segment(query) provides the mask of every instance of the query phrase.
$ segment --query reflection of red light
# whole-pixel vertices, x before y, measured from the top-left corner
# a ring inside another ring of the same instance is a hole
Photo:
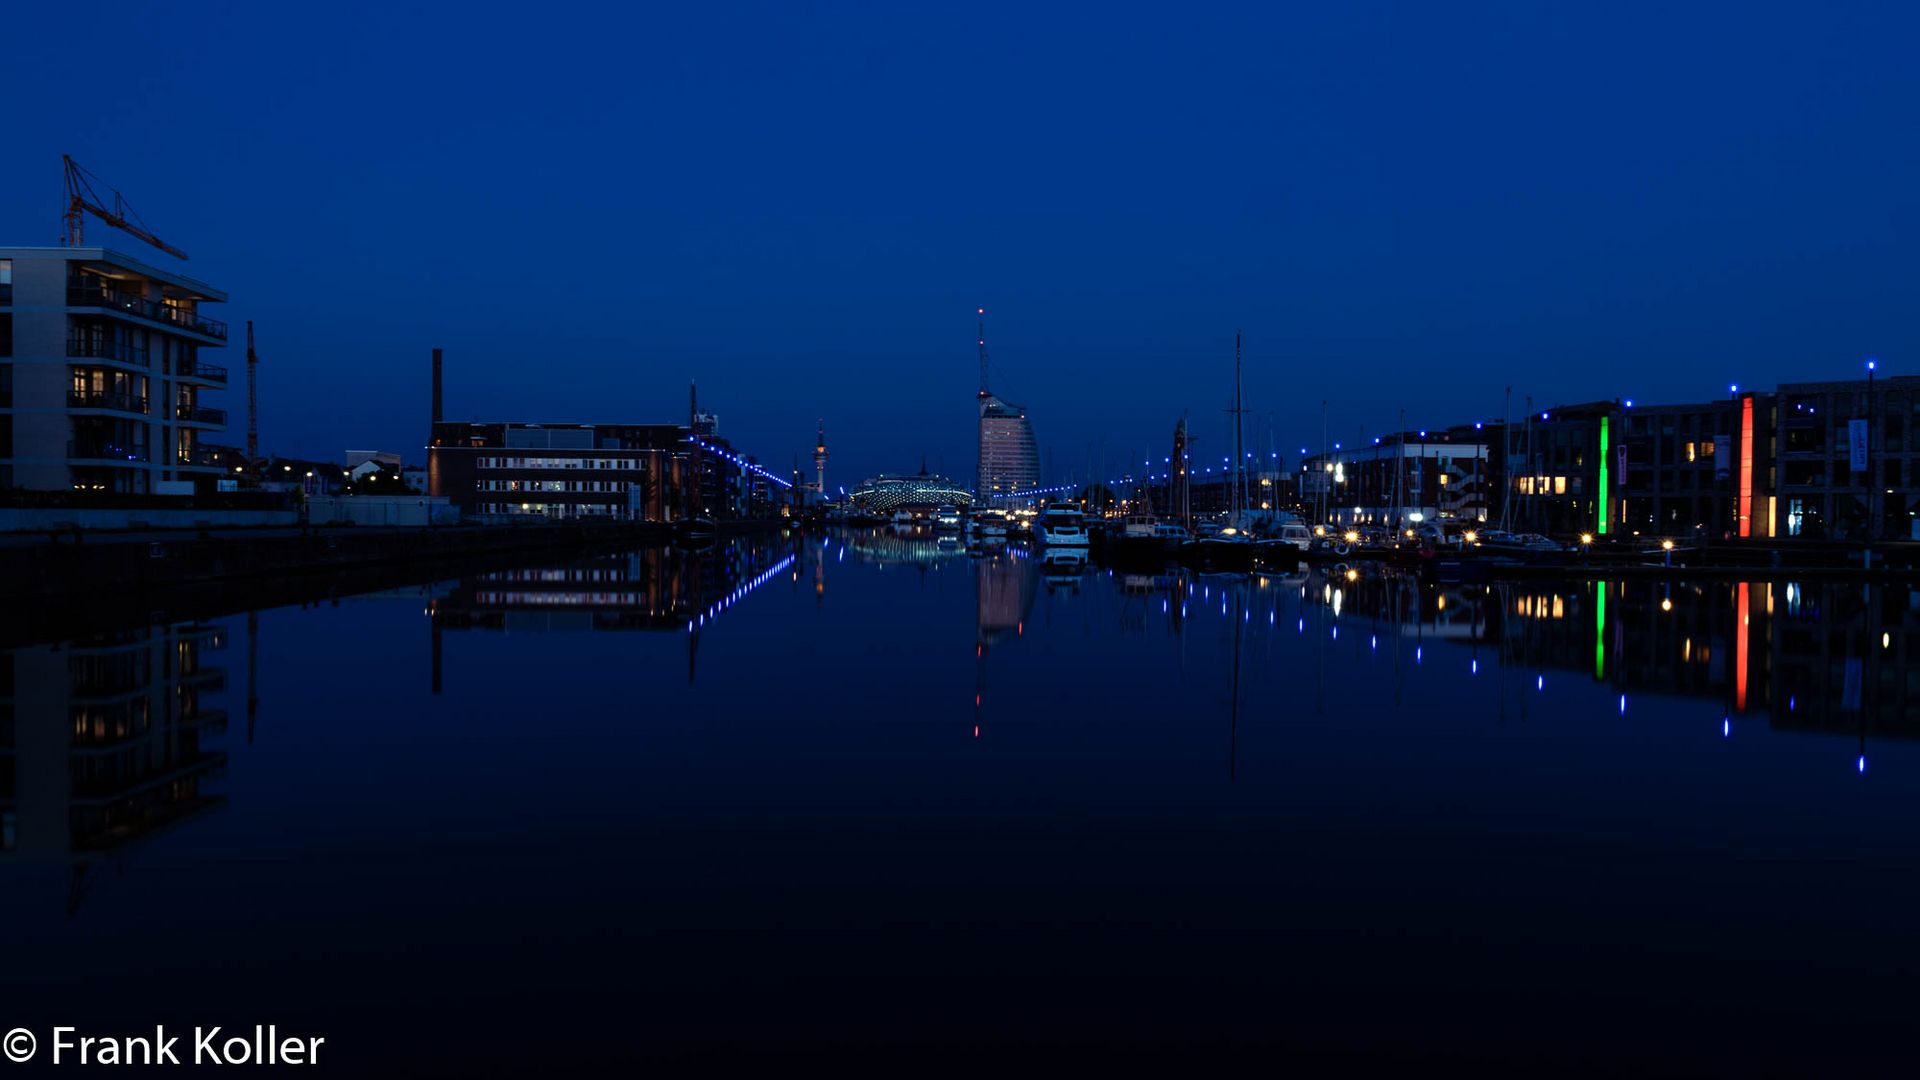
[[[1017,636],[1023,636],[1024,630],[1024,624],[1023,621],[1017,624]]]
[[[1749,585],[1743,581],[1737,586],[1736,595],[1735,658],[1735,706],[1738,711],[1745,712],[1747,699],[1749,656],[1748,608],[1749,598]]]
[[[978,694],[976,694],[974,702],[977,709],[981,703],[981,696]]]
[[[979,737],[980,733],[979,725],[975,725],[973,732],[975,738]]]

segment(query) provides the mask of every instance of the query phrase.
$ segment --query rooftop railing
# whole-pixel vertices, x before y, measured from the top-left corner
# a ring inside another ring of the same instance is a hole
[[[67,292],[68,306],[99,307],[167,324],[224,341],[228,336],[225,322],[204,317],[187,309],[112,288],[103,282],[99,284],[85,283],[70,283]]]

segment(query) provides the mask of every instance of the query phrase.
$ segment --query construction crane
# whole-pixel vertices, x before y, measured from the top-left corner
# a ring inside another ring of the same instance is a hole
[[[247,351],[246,355],[247,377],[247,398],[248,418],[246,452],[248,468],[257,474],[260,463],[258,448],[256,380],[256,372],[258,360],[255,350],[253,324],[252,320],[247,320]]]
[[[186,253],[160,239],[151,232],[119,191],[101,183],[112,195],[112,210],[107,209],[91,184],[99,178],[82,168],[70,155],[63,155],[67,201],[67,208],[63,216],[66,223],[64,242],[67,246],[83,246],[85,213],[91,213],[108,225],[119,229],[179,259],[187,260]]]

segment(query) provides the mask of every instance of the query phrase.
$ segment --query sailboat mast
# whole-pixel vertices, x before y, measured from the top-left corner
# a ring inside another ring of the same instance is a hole
[[[1501,530],[1510,529],[1513,494],[1516,489],[1516,478],[1512,468],[1511,407],[1511,385],[1506,388],[1505,403],[1501,436],[1502,440],[1503,478],[1505,489],[1502,493],[1502,513],[1499,519]]]
[[[1327,519],[1327,509],[1329,489],[1331,482],[1331,477],[1324,466],[1329,464],[1327,457],[1328,453],[1328,401],[1323,398],[1322,407],[1323,430],[1321,463],[1323,475],[1319,484],[1320,503],[1316,523],[1325,523]]]
[[[1395,436],[1394,513],[1396,534],[1404,530],[1404,509],[1403,494],[1406,463],[1404,457],[1405,410],[1401,409],[1399,415],[1398,428]]]
[[[1243,494],[1243,464],[1244,460],[1242,422],[1242,333],[1236,330],[1235,346],[1234,437],[1234,462],[1232,504],[1233,523],[1237,525],[1242,508]]]

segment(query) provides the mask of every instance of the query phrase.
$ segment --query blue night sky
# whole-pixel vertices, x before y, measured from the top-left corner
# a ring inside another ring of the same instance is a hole
[[[1215,452],[1225,442],[1234,329],[1245,328],[1253,445],[1319,446],[1320,400],[1330,399],[1335,439],[1389,428],[1402,407],[1412,428],[1500,415],[1504,385],[1542,405],[1606,397],[1690,401],[1782,379],[1852,376],[1871,352],[1888,372],[1920,371],[1914,242],[1920,238],[1920,76],[1913,5],[1297,5],[730,7],[103,5],[83,20],[61,4],[17,5],[6,14],[6,168],[0,171],[0,243],[56,243],[64,151],[125,192],[155,231],[193,255],[182,269],[231,291],[223,318],[259,324],[263,447],[318,458],[375,445],[423,456],[429,347],[447,348],[450,419],[682,421],[689,377],[735,443],[783,468],[827,419],[834,483],[919,464],[971,478],[975,306],[986,305],[998,392],[1030,407],[1051,476],[1164,448],[1183,410]],[[88,238],[168,266],[170,259],[93,224]],[[221,403],[244,415],[240,381]]]

